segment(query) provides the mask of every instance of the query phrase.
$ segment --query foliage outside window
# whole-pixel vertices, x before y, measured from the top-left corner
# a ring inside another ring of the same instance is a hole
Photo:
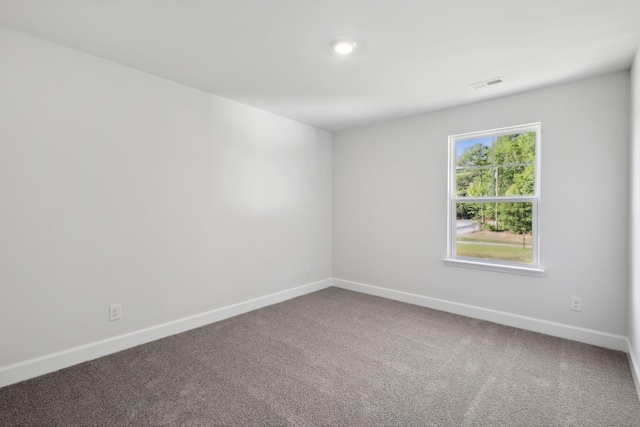
[[[541,125],[538,123],[520,126],[453,136],[449,137],[450,152],[449,207],[449,260],[469,261],[475,264],[494,265],[527,269],[537,269],[539,264],[537,225],[539,189],[539,160]]]

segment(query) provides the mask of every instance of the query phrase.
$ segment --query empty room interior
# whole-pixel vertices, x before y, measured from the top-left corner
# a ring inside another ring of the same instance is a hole
[[[638,0],[449,1],[387,0],[190,0],[74,1],[0,0],[0,425],[363,426],[640,426],[640,7]]]

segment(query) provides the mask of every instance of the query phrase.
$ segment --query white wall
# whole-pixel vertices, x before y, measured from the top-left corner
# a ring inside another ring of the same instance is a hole
[[[0,28],[0,325],[0,367],[31,359],[331,277],[332,137],[330,133],[9,30]],[[123,319],[108,322],[108,305],[122,303]],[[305,274],[305,264],[312,264],[311,274]]]
[[[636,353],[640,350],[640,47],[639,47],[631,73],[631,154],[630,158],[631,168],[631,189],[630,194],[631,198],[630,221],[630,253],[629,257],[630,263],[629,309],[628,334],[632,352],[635,359],[635,368],[640,370],[637,358],[640,354]]]
[[[334,278],[472,306],[617,335],[622,342],[627,333],[629,126],[629,72],[620,72],[611,75],[336,133],[334,137]],[[442,260],[446,257],[447,169],[447,135],[528,123],[543,121],[542,152],[542,181],[540,211],[542,266],[547,272],[540,278],[446,266]],[[583,312],[569,311],[569,296],[582,296]]]

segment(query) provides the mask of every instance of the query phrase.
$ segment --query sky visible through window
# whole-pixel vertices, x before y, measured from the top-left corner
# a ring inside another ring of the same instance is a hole
[[[485,137],[481,138],[477,138],[466,140],[456,142],[456,164],[464,151],[478,144],[480,144],[491,147],[493,139],[492,137]]]

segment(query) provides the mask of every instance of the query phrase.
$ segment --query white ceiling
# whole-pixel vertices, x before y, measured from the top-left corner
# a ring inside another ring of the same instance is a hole
[[[215,94],[329,130],[338,130],[499,96],[566,81],[630,68],[640,37],[640,0],[321,0],[0,0],[0,25],[30,34]],[[339,57],[330,51],[329,45],[342,36],[358,41],[358,49],[351,57]],[[504,75],[505,83],[473,91],[466,85]]]

